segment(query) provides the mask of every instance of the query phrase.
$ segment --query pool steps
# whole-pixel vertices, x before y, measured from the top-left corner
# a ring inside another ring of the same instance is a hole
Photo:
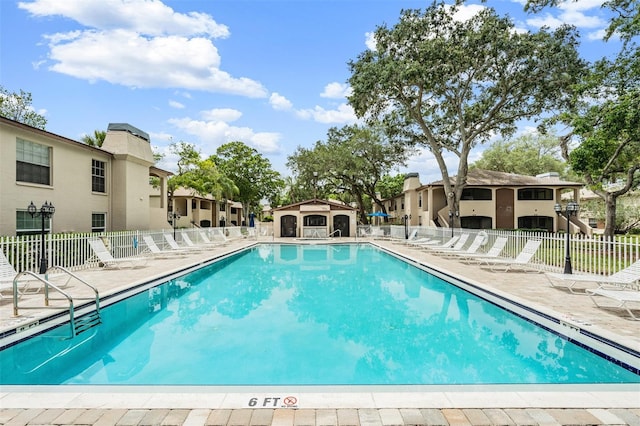
[[[44,284],[44,307],[54,309],[67,310],[69,315],[69,321],[70,331],[69,335],[63,338],[70,339],[96,326],[101,324],[100,307],[100,296],[97,288],[93,286],[78,276],[62,266],[54,266],[48,270],[44,277],[35,274],[29,271],[20,272],[14,279],[13,306],[14,316],[19,316],[19,309],[41,309],[43,306],[19,306],[19,299],[17,289],[17,284],[20,278],[24,276],[28,276],[41,282]],[[93,290],[95,297],[73,297],[67,292],[60,287],[66,287],[71,279],[75,279]],[[95,304],[95,310],[79,318],[75,318],[75,302],[80,300],[91,301]],[[62,285],[57,285],[48,280],[49,274],[56,272],[60,275],[64,275],[68,276],[66,282]],[[68,308],[63,308],[56,306],[49,306],[50,300],[68,300]],[[49,297],[49,291],[50,287],[59,293],[64,297]]]

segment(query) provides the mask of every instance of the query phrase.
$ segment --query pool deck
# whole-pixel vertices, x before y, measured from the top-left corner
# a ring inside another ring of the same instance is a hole
[[[145,425],[342,425],[491,425],[552,425],[575,424],[640,425],[640,385],[494,385],[490,386],[443,386],[287,387],[226,387],[0,386],[0,425],[46,424]],[[496,273],[438,256],[391,241],[358,238],[359,242],[367,241],[496,293],[640,352],[640,322],[631,320],[625,310],[595,307],[589,297],[550,286],[543,273]],[[94,269],[79,271],[77,275],[99,288],[102,296],[114,293],[147,281],[255,243],[256,240],[242,239],[225,246],[179,258],[173,257],[150,260],[144,268],[111,270]],[[18,317],[13,316],[12,299],[6,296],[0,300],[0,332],[29,324],[50,314],[52,310],[32,309],[21,311]],[[23,296],[19,306],[37,306],[42,304],[43,294]],[[86,290],[74,284],[68,288],[73,295],[87,295]],[[342,238],[330,242],[353,242],[353,239]],[[273,242],[272,237],[260,241]],[[315,243],[307,240],[300,243]]]

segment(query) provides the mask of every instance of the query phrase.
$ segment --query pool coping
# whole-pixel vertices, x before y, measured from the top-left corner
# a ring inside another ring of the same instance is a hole
[[[167,408],[210,409],[258,409],[291,408],[295,409],[356,408],[484,408],[640,408],[640,384],[624,385],[471,385],[377,386],[237,386],[230,387],[216,386],[64,386],[0,386],[0,401],[2,408],[113,408],[136,409]]]

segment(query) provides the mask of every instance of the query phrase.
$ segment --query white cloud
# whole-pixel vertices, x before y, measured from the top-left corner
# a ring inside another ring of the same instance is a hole
[[[600,28],[606,26],[608,23],[601,18],[597,16],[588,16],[583,13],[578,11],[571,10],[565,12],[560,15],[560,19],[567,23],[574,25],[579,28]]]
[[[192,99],[192,97],[191,93],[184,91],[175,91],[175,95],[183,97],[187,99]]]
[[[32,2],[19,2],[18,7],[26,10],[35,16],[62,16],[76,21],[85,26],[104,30],[125,29],[149,35],[164,35],[168,34],[183,35],[205,34],[211,37],[219,38],[229,36],[229,29],[224,25],[218,24],[207,14],[193,12],[186,14],[178,13],[158,0],[52,0],[37,0]]]
[[[467,21],[480,12],[486,8],[485,6],[475,4],[467,5],[461,4],[463,5],[459,5],[456,11],[453,16],[454,21],[463,22]]]
[[[292,103],[285,97],[276,92],[275,92],[270,95],[269,102],[273,109],[278,110],[290,110],[292,107]]]
[[[527,19],[526,22],[529,26],[540,28],[541,27],[547,27],[553,29],[557,28],[564,24],[564,22],[548,13],[542,17],[538,17]]]
[[[352,108],[348,104],[344,103],[333,110],[328,110],[316,105],[314,109],[305,109],[297,111],[297,116],[303,119],[311,119],[317,122],[327,124],[342,124],[353,123],[357,121],[357,118]]]
[[[581,28],[603,28],[609,24],[605,19],[598,15],[603,4],[603,0],[570,0],[559,4],[557,9],[549,9],[550,11],[539,17],[535,17],[531,18],[526,21],[528,25],[539,28],[545,26],[554,29],[564,24],[572,25]],[[558,11],[557,16],[551,13]],[[584,12],[592,12],[589,14]]]
[[[597,8],[601,8],[604,3],[604,0],[569,0],[571,1],[566,1],[559,4],[558,7],[559,9],[571,11],[582,11],[589,10]]]
[[[365,44],[367,48],[373,51],[377,50],[376,49],[375,32],[366,32],[365,35]]]
[[[198,145],[203,151],[205,157],[214,153],[217,147],[228,142],[240,140],[262,152],[267,154],[272,153],[279,153],[281,149],[278,143],[281,137],[280,133],[263,132],[255,132],[251,129],[247,127],[237,127],[229,125],[227,122],[219,120],[195,120],[187,117],[178,119],[170,119],[169,123],[173,125],[185,133],[196,137],[199,141]],[[219,117],[225,117],[224,112]]]
[[[234,109],[228,108],[219,108],[200,112],[202,118],[208,121],[217,121],[232,122],[238,120],[243,114],[239,111]]]
[[[172,108],[180,109],[184,109],[185,107],[185,105],[179,102],[172,100],[171,101],[170,99],[169,104]]]
[[[590,40],[603,40],[607,34],[607,30],[603,28],[597,31],[587,33],[587,38]]]
[[[74,20],[87,28],[67,32],[45,35],[50,51],[48,57],[52,62],[50,70],[93,82],[101,80],[130,87],[147,88],[175,88],[225,93],[251,97],[266,97],[267,90],[258,82],[245,77],[234,77],[220,69],[221,58],[211,39],[229,36],[227,26],[217,24],[209,15],[193,12],[187,14],[177,13],[157,0],[37,0],[30,3],[19,3],[19,7],[27,10],[34,16],[60,16]]]
[[[426,184],[437,181],[442,180],[442,175],[438,164],[432,153],[426,148],[420,148],[416,154],[409,158],[406,167],[402,168],[401,172],[405,173],[412,172],[419,173],[420,181],[422,184]],[[450,176],[454,176],[457,172],[458,163],[459,159],[455,154],[446,152],[444,155],[444,159]]]
[[[341,99],[351,95],[352,91],[351,87],[347,84],[340,83],[336,82],[333,82],[326,85],[323,92],[319,96],[326,98]]]

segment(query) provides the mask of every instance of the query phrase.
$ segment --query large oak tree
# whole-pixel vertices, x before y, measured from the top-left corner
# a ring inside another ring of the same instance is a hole
[[[265,199],[269,201],[275,200],[284,186],[284,181],[279,173],[273,169],[270,161],[255,149],[240,141],[233,141],[219,147],[214,155],[209,158],[220,170],[223,174],[233,181],[238,189],[238,200],[242,202],[245,222],[248,223],[248,215],[252,210],[261,208],[259,203]]]
[[[390,142],[380,126],[364,126],[353,125],[340,128],[330,128],[327,134],[327,141],[318,141],[311,149],[299,147],[295,153],[288,157],[287,166],[294,171],[300,182],[311,182],[314,186],[321,183],[325,192],[337,194],[344,193],[358,204],[362,222],[367,222],[367,200],[371,200],[384,211],[385,207],[382,201],[379,185],[391,170],[405,164],[410,151],[401,145]]]
[[[576,50],[576,34],[571,28],[562,27],[552,32],[545,30],[534,33],[518,31],[508,18],[498,16],[493,9],[486,8],[467,20],[455,19],[456,8],[442,4],[433,4],[424,11],[416,10],[403,11],[399,22],[394,27],[380,26],[375,31],[376,50],[367,50],[349,63],[352,74],[349,81],[353,90],[349,100],[358,116],[383,120],[388,127],[395,129],[395,135],[407,144],[427,147],[434,156],[442,173],[449,210],[459,211],[458,204],[467,178],[469,153],[473,147],[487,141],[496,135],[508,136],[513,134],[520,120],[534,118],[544,112],[558,107],[569,98],[562,94],[576,79],[584,66]],[[445,150],[454,153],[459,159],[455,181],[451,181],[445,160]]]
[[[574,86],[575,101],[571,103],[571,107],[552,118],[550,122],[561,122],[569,127],[570,131],[561,141],[562,153],[574,171],[582,175],[589,186],[603,201],[605,209],[605,236],[612,237],[616,229],[617,198],[640,188],[640,50],[637,43],[640,32],[640,2],[636,0],[609,0],[602,5],[614,14],[607,30],[606,41],[616,34],[623,42],[619,51],[592,64],[579,83]],[[538,12],[547,6],[558,6],[559,0],[529,0],[525,8]]]

